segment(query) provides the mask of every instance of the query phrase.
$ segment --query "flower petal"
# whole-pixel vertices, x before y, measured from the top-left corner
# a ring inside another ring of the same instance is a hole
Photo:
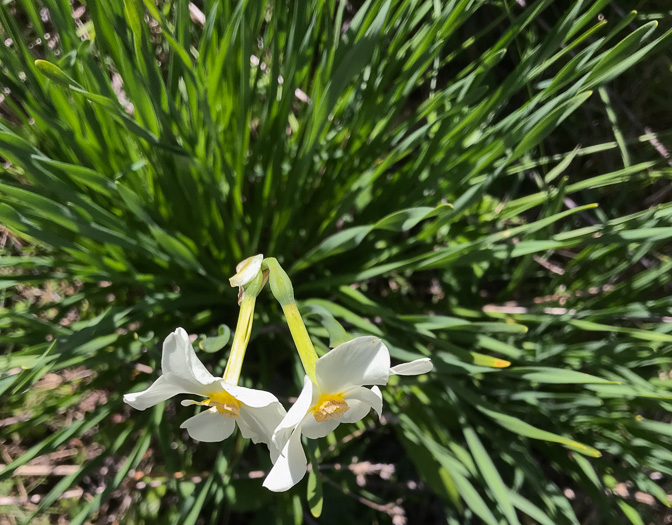
[[[378,338],[369,336],[354,339],[338,346],[316,361],[316,375],[317,383],[322,393],[331,394],[339,393],[357,386],[370,385],[383,385],[388,383],[390,369],[390,358],[389,351],[383,342]]]
[[[277,427],[273,434],[272,440],[279,450],[283,449],[293,430],[299,426],[308,413],[309,409],[313,405],[314,389],[314,385],[308,376],[304,377],[304,386],[299,396]]]
[[[390,374],[403,375],[418,375],[428,373],[434,368],[429,358],[422,358],[409,362],[400,364],[395,366],[390,369]]]
[[[275,462],[280,454],[280,450],[272,441],[273,433],[286,414],[285,408],[277,401],[261,408],[249,407],[250,406],[241,407],[240,416],[237,421],[243,437],[251,439],[255,443],[262,442],[269,446],[272,461]]]
[[[235,420],[221,415],[217,411],[217,409],[213,407],[194,416],[183,422],[180,428],[185,428],[193,439],[204,442],[216,442],[221,441],[229,437],[235,428]]]
[[[185,393],[181,387],[171,380],[171,375],[167,374],[160,377],[147,389],[141,392],[125,394],[122,400],[137,410],[144,410],[170,398],[178,394]]]
[[[311,414],[307,416],[301,427],[301,432],[307,437],[311,439],[316,439],[324,437],[333,431],[340,423],[344,422],[343,419],[350,411],[349,409],[343,416],[329,420],[329,421],[318,422]]]
[[[371,410],[371,406],[364,402],[355,400],[347,400],[350,408],[340,419],[340,423],[354,423],[361,420],[368,415]]]
[[[288,440],[276,462],[264,481],[263,486],[274,492],[280,492],[288,490],[299,482],[305,475],[307,468],[307,459],[301,443],[301,428],[299,424]]]
[[[250,407],[259,408],[268,406],[279,402],[277,398],[272,394],[268,392],[260,390],[247,388],[220,381],[221,385],[224,390],[246,406]],[[285,411],[283,407],[283,416]]]
[[[165,374],[170,373],[183,380],[185,384],[190,383],[193,385],[192,389],[197,392],[200,386],[213,384],[218,379],[213,377],[197,357],[185,329],[178,328],[166,338],[163,345],[162,364],[162,369]],[[200,389],[206,395],[202,388]]]
[[[263,259],[263,254],[259,254],[248,258],[238,264],[236,268],[237,273],[229,279],[230,285],[233,287],[243,286],[253,280],[261,270]]]
[[[376,385],[370,389],[362,387],[355,389],[345,396],[346,402],[350,404],[351,401],[359,401],[374,409],[380,418],[382,411],[382,394],[380,390]],[[349,415],[350,410],[344,414],[344,418]],[[348,422],[354,422],[353,420]]]

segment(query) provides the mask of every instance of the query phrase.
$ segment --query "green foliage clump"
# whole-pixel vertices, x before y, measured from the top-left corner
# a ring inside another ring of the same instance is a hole
[[[300,523],[308,511],[304,483],[283,496],[266,492],[257,478],[270,468],[270,460],[240,437],[217,444],[194,444],[178,426],[188,412],[174,403],[132,414],[120,397],[151,383],[160,367],[160,342],[178,325],[198,335],[199,356],[218,375],[226,364],[224,346],[237,315],[235,291],[227,284],[237,262],[257,252],[275,257],[287,268],[318,351],[327,351],[333,317],[353,333],[383,337],[396,360],[431,356],[436,371],[424,380],[393,382],[383,391],[388,412],[383,425],[366,420],[317,442],[313,454],[321,475],[309,479],[310,506],[323,506],[322,522],[337,523],[408,518],[410,522],[559,524],[653,522],[665,513],[672,472],[669,369],[672,356],[669,285],[672,208],[666,188],[672,173],[666,147],[672,127],[660,114],[669,109],[671,30],[666,2],[648,2],[644,12],[623,12],[616,1],[490,0],[245,1],[97,0],[8,0],[0,5],[0,87],[0,221],[3,231],[0,385],[4,468],[0,473],[1,492],[14,494],[10,514],[27,522],[40,513],[58,513],[74,524],[107,517],[133,523]],[[278,306],[261,301],[242,378],[288,398],[299,392],[302,375]],[[35,460],[57,467],[64,459],[75,467],[62,476],[24,477]]]

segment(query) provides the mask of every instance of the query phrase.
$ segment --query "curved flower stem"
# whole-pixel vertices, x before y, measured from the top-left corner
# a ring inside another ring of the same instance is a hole
[[[263,287],[263,276],[261,271],[259,274],[243,288],[243,296],[241,302],[239,315],[230,353],[225,371],[223,377],[224,381],[233,385],[237,385],[250,336],[253,322],[254,310],[257,296]]]
[[[292,336],[306,373],[312,381],[316,383],[315,370],[315,364],[318,358],[315,350],[306,328],[295,302],[282,307]]]
[[[315,370],[315,364],[318,357],[297,306],[294,297],[293,287],[289,278],[276,259],[271,257],[264,259],[262,267],[269,270],[269,283],[273,294],[280,304],[283,310],[294,342],[306,373],[312,381],[316,383]]]

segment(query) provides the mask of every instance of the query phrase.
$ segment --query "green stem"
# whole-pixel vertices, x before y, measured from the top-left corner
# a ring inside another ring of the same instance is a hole
[[[253,319],[256,296],[244,296],[241,305],[233,342],[223,378],[225,382],[236,385],[238,382],[246,350],[250,337]]]
[[[262,267],[269,270],[269,283],[272,293],[279,302],[283,310],[294,342],[306,373],[316,384],[315,365],[318,357],[294,299],[293,287],[287,274],[274,257],[264,259]]]
[[[282,307],[293,339],[304,368],[306,373],[314,383],[317,383],[315,373],[315,365],[318,357],[301,316],[294,301],[289,304]]]
[[[254,310],[257,296],[263,287],[264,283],[262,271],[255,278],[243,287],[243,297],[241,302],[239,315],[230,353],[225,370],[223,378],[227,383],[237,385],[240,376],[241,370],[250,336],[253,322]]]

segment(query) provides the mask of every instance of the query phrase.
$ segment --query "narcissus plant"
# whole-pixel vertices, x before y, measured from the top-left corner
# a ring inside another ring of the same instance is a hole
[[[164,374],[145,391],[124,395],[124,401],[136,409],[143,410],[180,394],[200,395],[204,400],[183,400],[182,405],[199,405],[208,408],[183,422],[181,427],[186,429],[191,437],[200,441],[213,442],[224,440],[232,434],[237,424],[243,436],[257,443],[261,442],[269,446],[272,458],[277,457],[277,452],[273,447],[272,434],[285,415],[285,410],[274,395],[264,391],[237,386],[250,334],[256,298],[263,287],[264,281],[260,268],[262,256],[257,256],[243,262],[237,274],[232,279],[232,286],[240,286],[240,313],[230,355],[223,377],[214,377],[199,360],[184,329],[179,328],[169,335],[164,342],[161,367]]]
[[[323,437],[331,432],[341,423],[354,423],[364,418],[372,409],[380,416],[382,409],[382,394],[377,385],[387,385],[390,374],[413,375],[426,373],[432,369],[431,361],[426,358],[390,367],[390,351],[378,337],[359,337],[339,345],[319,359],[296,306],[291,281],[275,259],[269,258],[264,261],[264,265],[269,271],[269,283],[273,293],[282,306],[294,341],[306,373],[302,392],[275,431],[273,437],[274,447],[281,452],[274,460],[274,465],[263,485],[273,491],[286,491],[300,481],[307,471],[307,460],[301,442],[301,435],[314,439]]]

